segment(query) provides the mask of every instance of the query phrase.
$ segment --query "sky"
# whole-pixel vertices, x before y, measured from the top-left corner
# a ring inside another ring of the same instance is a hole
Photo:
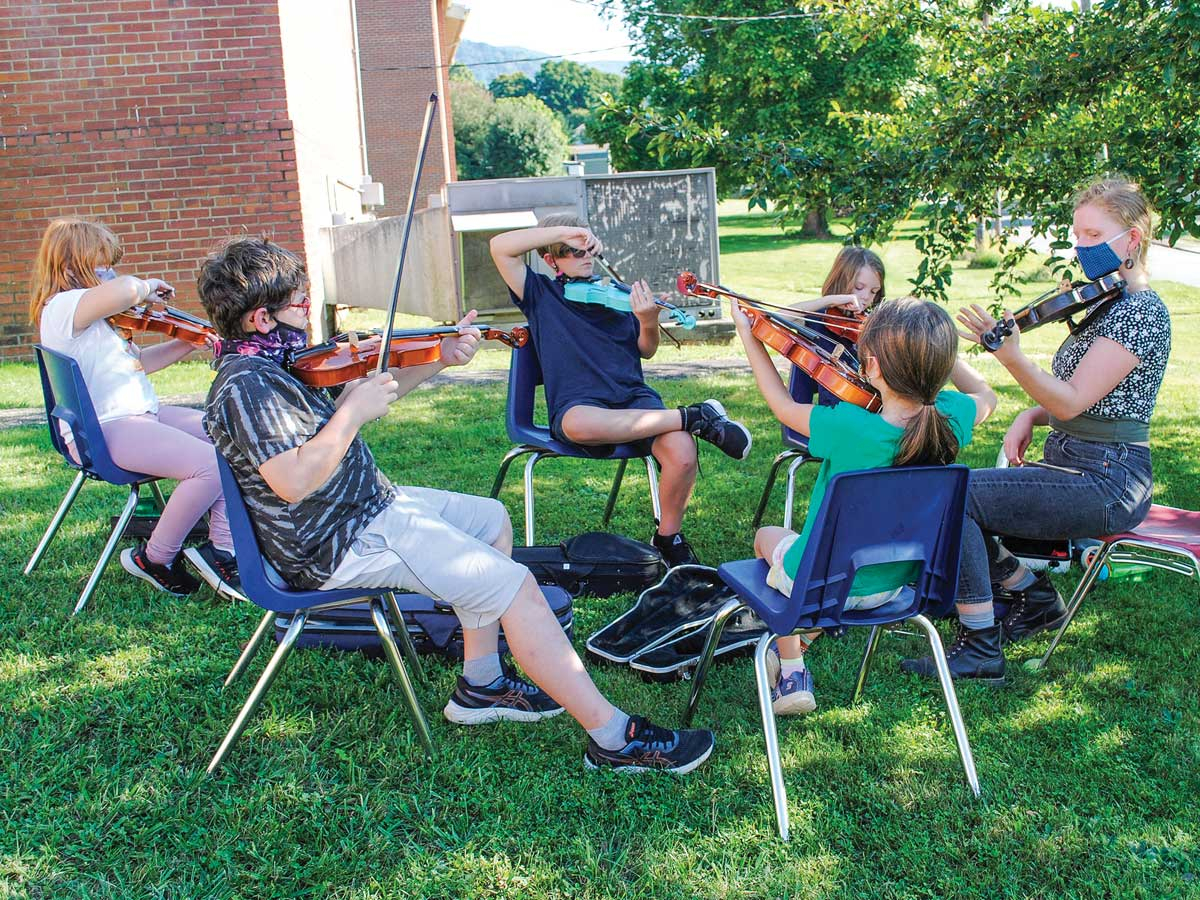
[[[598,8],[582,0],[457,0],[470,10],[462,35],[462,39],[500,46],[524,47],[544,53],[575,54],[591,50],[601,50],[596,53],[570,56],[577,61],[585,63],[590,59],[625,60],[632,58],[627,46],[630,40],[619,19],[602,17]]]

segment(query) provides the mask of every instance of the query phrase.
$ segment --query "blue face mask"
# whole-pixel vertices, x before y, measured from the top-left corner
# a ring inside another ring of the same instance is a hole
[[[98,267],[94,269],[94,272],[99,281],[103,283],[114,279],[118,277],[117,273],[114,267],[108,266],[103,267]]]
[[[1111,241],[1119,238],[1128,233],[1129,229],[1108,241],[1086,246],[1076,245],[1076,255],[1085,276],[1088,280],[1092,281],[1116,271],[1121,267],[1122,263],[1120,258],[1110,246]]]

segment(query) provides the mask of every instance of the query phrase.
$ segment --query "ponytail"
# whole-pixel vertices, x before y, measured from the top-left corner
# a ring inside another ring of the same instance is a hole
[[[960,448],[947,417],[932,404],[924,405],[906,422],[893,463],[893,466],[948,465],[955,460]]]
[[[957,355],[958,336],[950,316],[943,308],[932,302],[907,297],[881,303],[868,319],[859,341],[860,355],[874,356],[879,363],[881,377],[897,395],[922,405],[906,423],[893,462],[895,466],[946,465],[954,461],[960,448],[948,418],[935,405],[936,397],[949,378]]]

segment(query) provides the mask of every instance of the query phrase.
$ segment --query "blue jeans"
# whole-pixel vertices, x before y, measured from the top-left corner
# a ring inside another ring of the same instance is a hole
[[[1055,540],[1109,535],[1133,528],[1145,518],[1151,504],[1152,471],[1149,447],[1133,444],[1089,442],[1053,430],[1045,443],[1044,462],[1082,472],[1077,474],[1033,467],[975,470],[971,471],[958,584],[958,602],[965,605],[992,601],[992,585],[1016,570],[1016,559],[1002,549],[995,538],[1007,535],[1021,538]]]

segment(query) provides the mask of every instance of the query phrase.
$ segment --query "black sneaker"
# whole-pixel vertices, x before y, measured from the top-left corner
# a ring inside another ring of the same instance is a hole
[[[698,437],[711,443],[732,458],[741,460],[747,458],[752,445],[752,437],[748,430],[742,423],[729,419],[722,404],[713,398],[688,407],[689,431]]]
[[[215,547],[212,542],[208,541],[196,547],[189,547],[182,552],[185,557],[215,592],[231,599],[247,601],[241,590],[241,586],[236,559],[233,554]]]
[[[187,596],[197,591],[201,583],[185,570],[178,555],[170,566],[163,565],[152,562],[145,555],[146,544],[143,540],[136,547],[123,550],[120,558],[122,566],[131,574],[148,582],[160,590],[177,597]]]
[[[946,649],[946,658],[952,677],[976,680],[989,685],[1000,685],[1004,683],[1005,662],[1001,638],[1002,626],[998,624],[984,629],[967,629],[959,622],[955,640]],[[930,655],[922,658],[901,660],[901,671],[936,679],[937,672],[934,660]]]
[[[681,565],[699,565],[700,561],[686,538],[680,533],[668,536],[661,535],[656,532],[652,538],[652,544],[662,555],[669,569]]]
[[[1011,590],[1007,592],[1011,598],[1009,609],[1002,621],[1005,643],[1015,643],[1029,638],[1044,631],[1059,627],[1067,616],[1067,610],[1062,597],[1043,572],[1027,589],[1017,591]]]
[[[654,725],[643,717],[630,715],[625,737],[628,743],[617,751],[605,750],[590,737],[584,757],[585,766],[589,769],[610,768],[618,772],[667,771],[679,774],[686,774],[701,765],[711,754],[714,743],[713,732],[706,730],[670,730]]]
[[[504,720],[531,722],[556,716],[564,711],[563,707],[538,687],[517,677],[506,665],[502,675],[486,686],[473,685],[460,675],[456,687],[443,712],[446,719],[459,725],[478,725]]]

